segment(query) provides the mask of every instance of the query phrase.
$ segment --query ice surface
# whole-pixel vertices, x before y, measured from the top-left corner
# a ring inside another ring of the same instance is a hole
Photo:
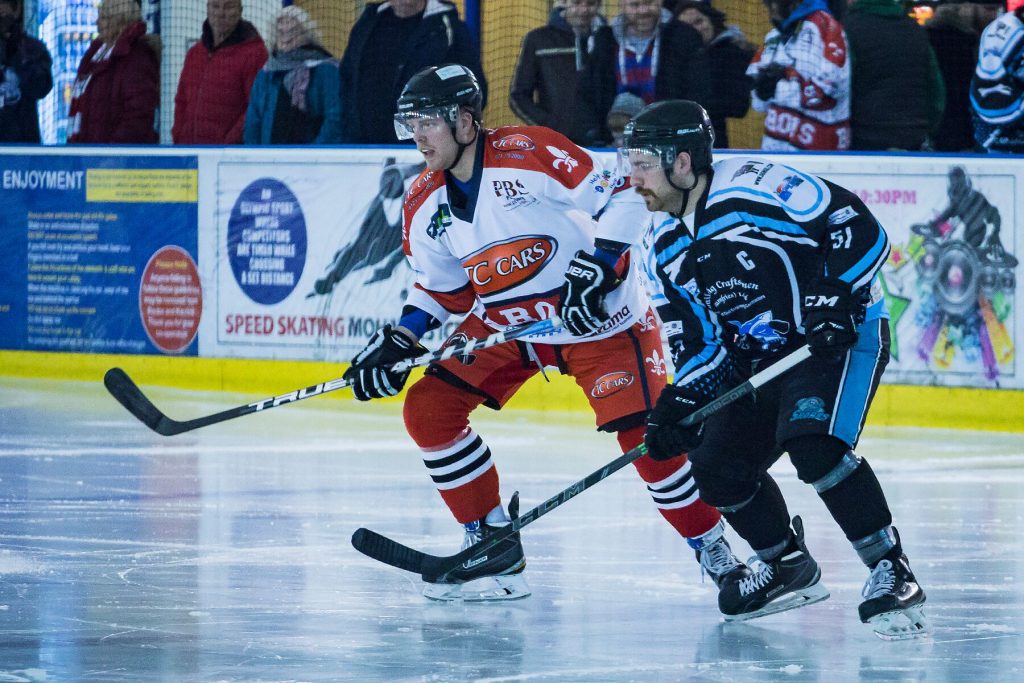
[[[865,570],[812,491],[782,462],[775,470],[793,513],[804,517],[809,548],[821,564],[832,599],[814,606],[741,624],[722,623],[711,582],[702,581],[691,551],[657,515],[644,487],[631,469],[617,474],[523,530],[533,596],[515,603],[461,606],[429,603],[419,596],[419,578],[378,564],[353,551],[348,538],[362,525],[422,549],[447,554],[458,549],[462,530],[450,519],[401,424],[398,407],[316,399],[167,439],[151,433],[108,397],[100,384],[0,379],[0,681],[879,681],[1018,681],[1024,678],[1024,599],[1019,568],[1024,555],[1024,436],[916,430],[870,430],[859,449],[882,479],[913,566],[928,593],[933,636],[925,641],[882,643],[855,616]],[[614,438],[594,432],[590,419],[577,415],[494,414],[486,410],[473,423],[494,451],[505,497],[519,489],[527,510],[616,456]],[[172,418],[190,418],[242,404],[253,397],[145,389]]]

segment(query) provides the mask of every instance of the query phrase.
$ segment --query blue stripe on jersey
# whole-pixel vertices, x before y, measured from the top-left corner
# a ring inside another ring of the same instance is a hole
[[[709,237],[736,226],[741,221],[759,228],[765,228],[772,229],[785,234],[801,235],[806,236],[807,232],[800,226],[794,223],[750,214],[746,212],[731,212],[701,227],[698,232],[698,239]]]
[[[884,320],[863,323],[858,329],[859,340],[849,354],[849,360],[839,395],[835,403],[833,422],[830,431],[833,435],[851,446],[856,445],[869,405],[869,399],[879,358],[881,340],[879,330],[881,325],[889,324]]]
[[[722,333],[722,329],[711,312],[700,305],[689,291],[672,282],[673,287],[689,305],[694,315],[700,321],[704,347],[701,352],[695,355],[680,368],[676,368],[676,381],[691,373],[702,365],[706,365],[710,362],[721,345],[719,340]]]
[[[693,240],[687,235],[682,235],[679,239],[667,248],[656,253],[657,264],[662,264],[666,263],[676,257],[682,251],[690,246]]]
[[[861,279],[872,270],[872,266],[880,267],[879,259],[888,247],[888,241],[885,232],[877,222],[878,230],[878,237],[875,244],[871,248],[858,262],[847,271],[838,277],[839,279],[852,285],[856,282]]]
[[[889,319],[890,315],[884,298],[880,299],[866,308],[865,321],[869,321],[876,320],[880,318]]]
[[[997,110],[984,107],[977,100],[973,91],[969,94],[971,102],[975,110],[983,117],[987,120],[999,123],[1004,123],[1007,121],[995,121],[998,119],[1009,117],[1007,120],[1013,121],[1013,115],[1018,113],[1024,109],[1024,98],[1019,98],[1015,100],[1007,107]]]
[[[822,187],[814,177],[787,166],[782,167],[801,177],[815,188],[817,196],[811,207],[803,211],[787,208],[788,212],[798,216],[811,214],[819,210],[824,194]],[[769,200],[773,204],[779,204],[779,197],[773,193],[756,190],[746,187],[730,187],[710,193],[705,203],[709,204],[719,196],[736,193],[747,194]]]

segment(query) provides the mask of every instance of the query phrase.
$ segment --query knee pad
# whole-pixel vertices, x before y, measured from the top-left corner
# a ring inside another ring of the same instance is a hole
[[[861,458],[851,451],[848,445],[834,437],[826,435],[810,435],[793,438],[783,445],[787,451],[801,481],[813,485],[819,494],[835,486],[855,471],[861,462]]]
[[[408,433],[420,448],[427,448],[451,441],[467,428],[469,423],[468,416],[482,401],[481,397],[458,388],[434,376],[425,376],[407,390],[403,410],[404,421]]]
[[[698,487],[701,499],[708,504],[724,512],[732,512],[741,508],[755,496],[759,488],[759,481],[755,478],[735,475],[742,473],[724,471],[722,467],[710,467],[706,464],[699,464],[691,459],[691,473]]]

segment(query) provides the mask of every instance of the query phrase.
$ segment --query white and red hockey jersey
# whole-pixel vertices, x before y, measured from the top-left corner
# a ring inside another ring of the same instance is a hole
[[[509,127],[481,131],[482,168],[478,194],[463,211],[453,211],[443,172],[424,171],[411,186],[404,203],[403,246],[416,280],[406,303],[425,311],[443,322],[452,315],[474,310],[497,328],[556,316],[559,292],[569,263],[579,249],[593,253],[595,237],[630,244],[637,241],[648,216],[642,199],[597,158],[553,130],[542,127]],[[584,338],[574,337],[567,331],[525,341],[560,344],[601,339],[631,327],[650,307],[635,267],[628,263],[624,281],[605,299],[610,320],[597,332]]]
[[[839,22],[826,11],[817,10],[801,18],[791,33],[785,34],[774,28],[767,34],[764,45],[759,49],[746,72],[749,77],[754,77],[759,69],[773,63],[786,67],[786,74],[778,83],[773,98],[762,101],[754,92],[752,99],[754,109],[766,113],[762,150],[776,151],[813,150],[847,150],[850,145],[850,118],[851,68],[845,35]]]

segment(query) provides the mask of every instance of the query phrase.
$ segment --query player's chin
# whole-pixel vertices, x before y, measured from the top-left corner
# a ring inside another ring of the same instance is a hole
[[[649,194],[641,194],[642,197],[647,209],[652,212],[660,209],[660,202],[656,196]]]
[[[421,151],[427,167],[430,171],[437,171],[446,169],[446,165],[437,152],[432,150]]]

